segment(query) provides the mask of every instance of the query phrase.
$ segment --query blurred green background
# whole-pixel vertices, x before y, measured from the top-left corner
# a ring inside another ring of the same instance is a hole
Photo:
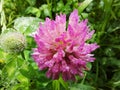
[[[10,54],[5,53],[1,48],[0,51],[0,90],[120,90],[120,0],[1,0],[0,3],[0,32],[1,34],[5,33],[9,31],[18,31],[22,33],[26,36],[27,42],[27,48],[22,53],[18,55]],[[85,76],[86,77],[82,78],[77,77],[79,81],[75,82],[71,81],[67,82],[63,82],[62,79],[61,79],[54,81],[50,80],[52,79],[47,79],[45,75],[45,71],[39,71],[38,67],[37,66],[31,57],[32,49],[32,48],[36,47],[35,43],[33,39],[30,35],[38,28],[39,24],[39,22],[44,22],[45,18],[48,17],[52,19],[54,19],[56,14],[64,13],[68,16],[66,17],[68,18],[70,14],[74,9],[78,9],[80,18],[81,20],[86,19],[88,19],[90,28],[95,30],[95,34],[91,40],[88,42],[97,42],[100,46],[101,47],[94,52],[95,54],[96,60],[94,63],[87,65],[89,66],[91,70],[87,72],[85,72]]]

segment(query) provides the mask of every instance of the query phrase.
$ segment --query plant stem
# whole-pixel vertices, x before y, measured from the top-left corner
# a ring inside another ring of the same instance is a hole
[[[86,71],[83,79],[82,78],[81,84],[84,84],[87,73]]]

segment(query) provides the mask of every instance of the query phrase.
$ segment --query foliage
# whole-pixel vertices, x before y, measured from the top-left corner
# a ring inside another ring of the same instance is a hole
[[[19,54],[11,54],[5,53],[1,48],[0,51],[0,90],[120,90],[120,54],[119,56],[120,50],[120,24],[119,26],[120,20],[120,0],[1,0],[0,3],[0,15],[1,13],[0,22],[1,20],[0,26],[0,30],[1,34],[8,32],[13,30],[18,31],[25,35],[25,36],[27,40],[27,46],[24,51]],[[94,52],[96,57],[96,61],[93,63],[88,63],[88,68],[92,68],[89,72],[85,72],[84,78],[80,78],[76,75],[77,81],[75,82],[72,81],[64,82],[61,77],[59,80],[52,81],[51,79],[46,78],[45,73],[45,71],[40,71],[35,63],[31,57],[32,49],[36,47],[36,45],[32,37],[31,36],[36,29],[38,28],[39,22],[43,22],[47,16],[53,19],[54,19],[56,14],[64,13],[68,16],[75,8],[78,9],[80,18],[84,19],[88,18],[90,28],[95,29],[96,33],[91,40],[87,42],[96,42],[101,46],[98,50]]]

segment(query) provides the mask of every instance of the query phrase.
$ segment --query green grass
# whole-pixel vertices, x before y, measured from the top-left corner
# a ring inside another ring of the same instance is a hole
[[[2,34],[12,30],[17,30],[24,34],[26,36],[27,40],[28,46],[23,53],[18,55],[15,58],[14,55],[5,53],[1,48],[0,51],[0,90],[55,90],[108,90],[120,90],[120,0],[1,0],[0,3],[0,15],[1,13],[0,22],[0,33]],[[57,81],[52,81],[51,79],[47,79],[45,75],[45,71],[39,71],[36,64],[35,63],[31,57],[32,50],[30,50],[36,46],[34,40],[29,35],[36,30],[38,26],[40,21],[44,21],[46,17],[51,17],[49,18],[54,19],[56,14],[65,13],[68,17],[70,14],[74,9],[78,9],[80,18],[83,19],[88,19],[90,28],[95,30],[95,34],[92,39],[88,42],[97,42],[100,46],[101,47],[94,52],[95,54],[96,60],[95,62],[91,64],[91,69],[90,71],[86,73],[85,77],[83,78],[75,77],[79,80],[76,82],[71,81],[67,82],[63,82],[61,78]]]

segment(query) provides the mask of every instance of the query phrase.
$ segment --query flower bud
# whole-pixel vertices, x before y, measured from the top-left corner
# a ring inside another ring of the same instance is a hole
[[[26,40],[24,35],[18,32],[8,32],[8,33],[1,35],[0,40],[0,46],[5,52],[12,53],[17,53],[21,52],[25,49],[26,45]]]

